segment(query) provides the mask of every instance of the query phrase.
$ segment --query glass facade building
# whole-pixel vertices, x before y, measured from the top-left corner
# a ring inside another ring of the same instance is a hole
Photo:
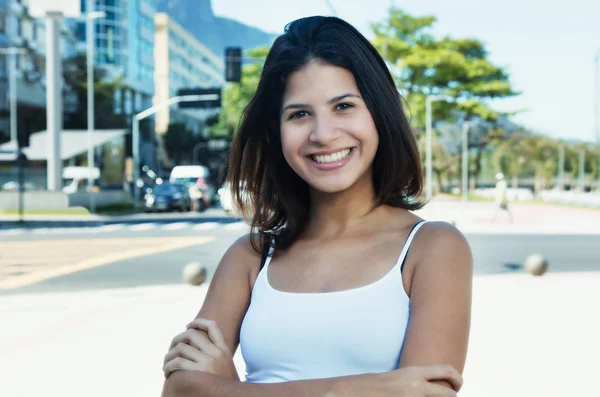
[[[124,112],[128,114],[146,109],[152,105],[152,97],[154,93],[154,61],[153,57],[154,39],[154,15],[156,11],[156,0],[81,0],[82,14],[87,13],[88,4],[92,4],[94,11],[105,11],[105,18],[95,19],[95,63],[109,72],[109,76],[113,78],[122,78],[124,84],[128,88],[117,101],[121,105],[121,109],[115,109],[116,112]],[[86,40],[85,21],[80,21],[77,28],[78,46],[80,51],[86,51]]]

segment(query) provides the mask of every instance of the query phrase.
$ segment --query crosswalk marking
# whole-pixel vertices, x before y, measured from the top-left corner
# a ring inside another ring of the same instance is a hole
[[[217,222],[202,222],[197,224],[189,222],[175,222],[163,224],[154,222],[146,222],[137,224],[112,224],[100,226],[64,227],[60,227],[54,228],[50,227],[26,229],[12,229],[0,230],[0,236],[18,236],[26,233],[30,233],[38,235],[59,234],[96,234],[113,232],[125,229],[132,232],[140,232],[158,229],[171,232],[180,230],[191,229],[195,231],[205,231],[219,229],[229,231],[241,231],[249,228],[249,225],[244,222],[223,223]]]
[[[26,231],[23,229],[12,229],[8,230],[4,230],[0,231],[0,235],[10,236],[14,236],[19,235],[24,233]]]
[[[105,225],[100,227],[94,228],[89,228],[93,230],[90,231],[104,232],[117,231],[123,229],[127,225],[123,224],[111,224],[109,225]]]
[[[211,230],[216,228],[220,225],[218,223],[214,222],[204,222],[206,223],[201,223],[194,226],[194,230],[201,231]]]
[[[128,230],[133,231],[141,231],[153,229],[157,227],[157,224],[155,223],[143,223],[134,225],[128,227]]]
[[[166,225],[162,227],[163,230],[167,230],[168,231],[184,229],[190,226],[191,225],[187,222],[178,222],[176,223],[171,223]]]
[[[249,227],[245,222],[234,222],[236,223],[231,223],[224,226],[224,229],[231,231],[245,229]]]
[[[50,233],[52,229],[46,228],[40,228],[38,229],[34,229],[33,232],[35,234],[46,234]]]

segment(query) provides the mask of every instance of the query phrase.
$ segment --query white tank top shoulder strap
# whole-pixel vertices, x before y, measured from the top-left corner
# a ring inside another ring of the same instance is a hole
[[[412,242],[418,231],[424,224],[429,222],[426,219],[415,224],[412,229],[408,236],[400,255],[397,262],[396,266],[400,267],[400,271],[402,271]]]

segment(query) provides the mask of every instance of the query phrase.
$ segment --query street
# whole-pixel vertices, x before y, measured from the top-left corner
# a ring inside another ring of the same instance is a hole
[[[182,283],[182,270],[189,262],[201,262],[206,268],[210,278],[227,248],[238,238],[249,231],[248,226],[239,220],[223,215],[216,210],[207,215],[204,222],[171,219],[166,223],[160,217],[150,216],[147,222],[113,224],[90,227],[17,229],[0,230],[0,295],[32,293],[77,291],[110,288],[134,287]],[[545,256],[550,265],[549,272],[576,272],[600,270],[600,252],[597,248],[599,239],[598,235],[552,234],[465,233],[474,254],[475,271],[476,275],[515,273],[523,272],[523,263],[530,254],[539,253]]]

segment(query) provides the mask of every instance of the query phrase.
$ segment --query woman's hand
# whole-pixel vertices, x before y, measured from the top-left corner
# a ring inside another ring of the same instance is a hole
[[[186,331],[176,336],[172,341],[169,352],[165,356],[163,369],[166,379],[173,372],[178,370],[197,371],[203,371],[219,376],[236,380],[240,380],[233,362],[233,356],[225,341],[223,336],[215,321],[199,318],[188,324]]]
[[[415,367],[408,367],[380,374],[359,375],[345,380],[339,383],[332,394],[333,396],[358,397],[368,396],[373,397],[398,397],[402,396],[419,397],[455,397],[462,386],[463,380],[461,375],[450,365],[438,365],[437,366]],[[432,383],[434,381],[446,381],[452,385],[452,389]]]

